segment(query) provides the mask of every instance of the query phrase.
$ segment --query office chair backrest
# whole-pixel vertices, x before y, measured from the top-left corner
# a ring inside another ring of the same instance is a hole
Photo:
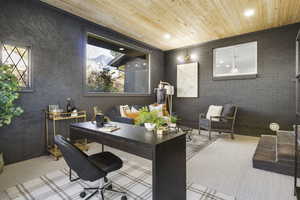
[[[88,156],[85,154],[79,149],[68,141],[62,136],[61,135],[57,135],[54,139],[56,145],[57,145],[61,152],[65,160],[70,168],[75,171],[80,178],[87,181],[94,181],[106,176],[106,172],[98,168],[92,163],[88,160]]]

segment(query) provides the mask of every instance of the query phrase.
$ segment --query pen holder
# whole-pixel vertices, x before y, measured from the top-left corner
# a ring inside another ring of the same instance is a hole
[[[104,126],[105,120],[105,116],[102,114],[96,114],[96,126],[100,128]]]

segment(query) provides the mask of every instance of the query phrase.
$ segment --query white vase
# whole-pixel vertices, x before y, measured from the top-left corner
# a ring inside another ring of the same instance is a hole
[[[177,126],[177,124],[175,123],[171,123],[170,122],[169,127],[174,128],[178,127]]]
[[[145,128],[149,131],[153,131],[154,130],[156,125],[152,123],[144,123]]]
[[[0,174],[3,172],[4,164],[3,152],[2,154],[0,151]]]

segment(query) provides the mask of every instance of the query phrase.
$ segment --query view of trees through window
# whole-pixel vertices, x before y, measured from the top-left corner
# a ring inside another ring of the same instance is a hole
[[[87,86],[90,91],[105,92],[124,92],[124,83],[125,79],[124,72],[124,66],[120,66],[119,68],[115,67],[109,65],[113,60],[119,57],[125,55],[121,53],[87,44]]]
[[[88,42],[86,46],[86,52],[87,56],[86,65],[86,87],[88,92],[125,93],[148,93],[149,87],[149,69],[148,65],[147,56],[145,53],[111,44],[109,42],[97,41],[95,43],[95,39],[92,39],[90,43]]]

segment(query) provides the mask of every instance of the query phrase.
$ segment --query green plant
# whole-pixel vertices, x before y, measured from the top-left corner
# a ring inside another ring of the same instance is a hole
[[[177,116],[171,116],[170,118],[170,122],[173,123],[177,123],[178,119],[179,120]]]
[[[157,129],[167,123],[166,122],[164,118],[160,116],[159,115],[157,111],[149,111],[147,107],[144,107],[139,110],[139,116],[137,118],[136,123],[137,125],[141,125],[145,123],[151,123],[156,124]]]
[[[88,77],[88,87],[91,89],[96,90],[102,92],[117,92],[119,88],[115,88],[113,82],[112,74],[110,74],[108,70],[102,70],[104,71],[97,72],[95,71],[91,72],[89,76]]]
[[[19,94],[18,92],[20,89],[17,78],[16,77],[12,72],[11,67],[7,65],[0,65],[0,127],[2,127],[5,125],[9,125],[14,117],[19,116],[23,113],[23,109],[19,107],[14,104],[14,101],[19,98]]]

